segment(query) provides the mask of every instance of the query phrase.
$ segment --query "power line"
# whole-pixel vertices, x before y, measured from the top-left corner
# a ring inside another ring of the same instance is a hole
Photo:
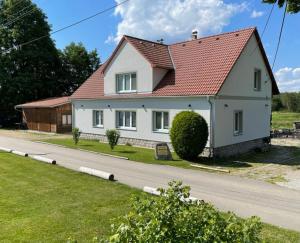
[[[28,6],[21,9],[21,10],[16,13],[12,14],[13,15],[9,18],[7,19],[9,20],[4,20],[0,23],[1,25],[4,24],[4,25],[12,20],[13,20],[14,17],[17,17],[18,14],[21,13],[27,9],[33,6],[30,5]],[[17,2],[15,6],[14,7],[18,6],[20,2],[24,1],[22,0],[18,2]]]
[[[285,20],[287,9],[287,2],[285,8],[282,21],[280,31],[279,37],[276,50],[273,62],[272,68],[273,70],[276,60],[279,49],[280,44],[283,30],[284,26]]]
[[[2,51],[2,53],[7,53],[11,51],[13,49],[17,49],[29,44],[30,44],[45,38],[49,36],[65,30],[69,28],[73,27],[81,23],[91,19],[97,16],[109,11],[113,9],[130,1],[131,0],[124,0],[124,1],[114,5],[110,7],[100,11],[92,15],[80,20],[73,23],[69,25],[54,31],[50,32],[50,34],[44,35],[32,40],[20,44],[12,48]]]
[[[274,9],[275,4],[273,4],[268,16],[268,17],[263,30],[261,35],[260,42],[260,43],[258,43],[251,53],[250,55],[252,55],[257,49],[259,45],[260,44],[261,44],[261,41],[264,35],[270,20],[272,14]]]
[[[36,10],[37,9],[33,8],[32,9],[22,14],[14,19],[11,20],[5,23],[4,22],[4,27],[7,27],[21,19],[26,16],[30,14]]]

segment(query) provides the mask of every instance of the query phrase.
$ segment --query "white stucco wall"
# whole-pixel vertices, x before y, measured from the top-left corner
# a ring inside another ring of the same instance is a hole
[[[271,101],[272,92],[271,83],[264,61],[259,48],[258,48],[255,36],[253,35],[241,55],[222,87],[215,101],[214,114],[214,146],[219,147],[233,144],[256,139],[266,137],[270,135]],[[234,111],[238,110],[243,111],[243,134],[238,136],[234,136]],[[256,68],[261,69],[262,73],[261,86],[261,91],[254,91],[254,71]]]
[[[137,92],[142,93],[147,93],[152,92],[153,88],[153,69],[150,64],[131,44],[126,41],[124,42],[114,57],[110,64],[107,68],[104,74],[104,94],[109,95],[116,94],[116,74],[121,73],[136,72],[137,76]]]
[[[254,100],[238,99],[240,100],[232,99],[221,99],[215,101],[215,115],[214,138],[214,147],[219,147],[229,145],[260,138],[267,137],[270,135],[271,102],[270,100]],[[242,135],[234,136],[234,112],[239,110],[243,111],[243,131]]]
[[[121,136],[125,137],[157,141],[170,142],[169,134],[156,132],[153,131],[152,114],[153,111],[169,111],[170,126],[175,115],[179,112],[185,110],[189,110],[189,104],[191,104],[191,109],[201,114],[206,120],[209,127],[210,121],[210,107],[206,98],[177,98],[154,98],[114,100],[75,101],[73,101],[75,114],[73,126],[79,128],[82,132],[87,133],[104,135],[106,130],[116,128],[116,110],[128,110],[137,112],[137,131],[120,130]],[[93,110],[104,110],[104,128],[93,128],[92,113]],[[110,105],[110,110],[107,106]],[[209,147],[209,141],[207,145]],[[145,108],[142,107],[144,104]]]
[[[271,85],[271,81],[266,68],[260,49],[257,45],[256,37],[253,35],[249,41],[247,45],[243,51],[237,62],[231,71],[226,81],[223,85],[218,95],[239,96],[264,97],[271,97],[272,92]],[[261,91],[254,91],[254,71],[256,68],[261,69],[262,73],[261,86]]]
[[[166,74],[168,71],[169,70],[158,68],[153,68],[153,89],[154,89]]]

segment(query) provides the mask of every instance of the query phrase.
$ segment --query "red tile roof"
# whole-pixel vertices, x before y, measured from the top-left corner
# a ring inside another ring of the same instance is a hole
[[[64,96],[66,97],[52,98],[41,100],[36,101],[23,104],[17,105],[16,108],[52,108],[60,106],[66,104],[70,103],[69,96]]]
[[[179,96],[216,95],[232,69],[252,35],[254,34],[257,40],[271,78],[273,86],[273,93],[277,94],[279,91],[258,34],[256,28],[249,28],[242,30],[216,35],[169,45],[160,44],[127,36],[123,37],[110,59],[87,80],[71,97],[73,99],[97,99],[122,97],[125,98],[125,95],[104,96],[103,87],[103,73],[122,43],[126,40],[130,43],[150,62],[153,67],[159,67],[169,70],[165,76],[156,87],[152,94],[143,95],[139,94],[126,95],[126,97],[130,97],[134,98],[144,96]]]

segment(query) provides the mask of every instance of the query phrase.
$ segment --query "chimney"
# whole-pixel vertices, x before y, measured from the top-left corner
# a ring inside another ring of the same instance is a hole
[[[163,44],[164,40],[162,37],[161,39],[157,40],[157,43],[162,44]]]
[[[191,36],[193,40],[196,40],[198,37],[198,30],[193,30],[192,32],[192,36]]]

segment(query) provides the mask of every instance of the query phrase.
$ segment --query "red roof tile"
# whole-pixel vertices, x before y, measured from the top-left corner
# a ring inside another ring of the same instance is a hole
[[[69,96],[64,96],[66,97],[52,98],[41,100],[35,101],[23,104],[17,105],[16,108],[52,108],[66,104],[70,103]]]
[[[274,94],[279,93],[274,77],[263,48],[256,28],[249,28],[243,30],[211,36],[189,41],[173,44],[169,46],[127,36],[124,36],[110,59],[83,84],[71,97],[73,99],[96,99],[124,97],[123,95],[116,95],[108,97],[104,96],[103,87],[103,76],[101,75],[124,40],[129,42],[155,67],[170,69],[154,90],[152,94],[143,95],[146,96],[179,96],[202,95],[216,95],[232,69],[253,33],[257,39],[272,81]],[[125,95],[133,98],[144,96],[140,94]]]

